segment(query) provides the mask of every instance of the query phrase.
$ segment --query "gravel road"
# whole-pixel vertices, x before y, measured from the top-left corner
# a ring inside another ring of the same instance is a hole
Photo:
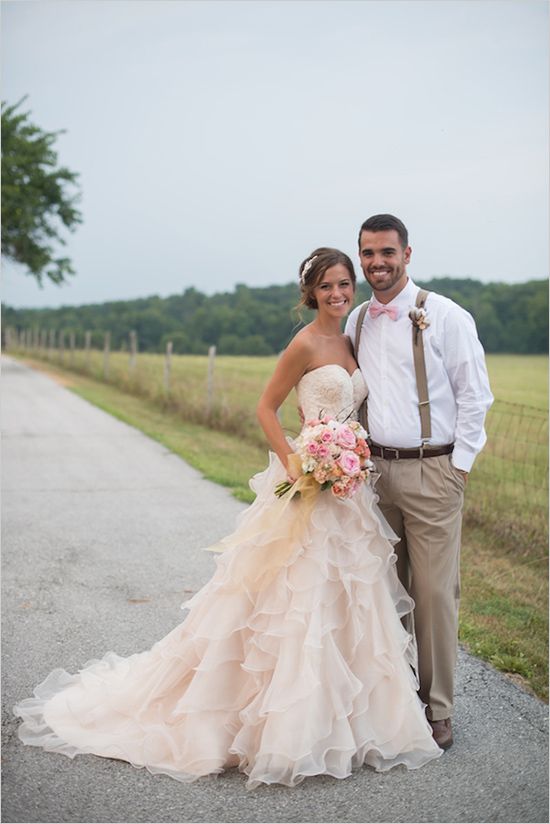
[[[454,745],[440,760],[412,773],[398,767],[386,775],[364,768],[343,782],[326,777],[310,778],[293,790],[275,786],[245,791],[245,777],[234,771],[186,785],[119,762],[84,755],[72,760],[21,745],[11,708],[15,702],[32,694],[33,687],[58,665],[72,672],[111,649],[124,656],[148,648],[182,619],[181,602],[204,583],[213,571],[213,556],[200,550],[231,530],[235,516],[244,508],[225,489],[203,479],[200,474],[164,447],[84,401],[48,377],[5,357],[2,370],[3,486],[3,817],[3,822],[548,822],[548,761],[547,706],[480,661],[460,651]]]

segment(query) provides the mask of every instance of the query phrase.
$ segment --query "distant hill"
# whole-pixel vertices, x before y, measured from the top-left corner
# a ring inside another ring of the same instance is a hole
[[[140,351],[163,351],[168,340],[172,340],[175,353],[207,353],[209,345],[216,345],[220,354],[270,355],[280,352],[288,343],[297,329],[311,318],[311,313],[304,310],[302,322],[293,311],[300,297],[297,284],[291,284],[258,288],[239,284],[234,291],[207,296],[194,288],[188,288],[183,293],[164,298],[153,296],[147,298],[53,309],[15,309],[5,305],[2,309],[2,327],[49,329],[77,333],[77,345],[82,345],[85,330],[91,330],[93,346],[102,346],[104,332],[110,331],[112,348],[127,348],[130,330],[137,332]],[[417,282],[422,286],[451,298],[468,310],[475,318],[480,338],[487,352],[526,353],[548,353],[548,281],[534,280],[521,284],[492,283],[485,284],[472,279],[443,278]],[[370,290],[363,281],[358,287],[357,304],[370,297]]]

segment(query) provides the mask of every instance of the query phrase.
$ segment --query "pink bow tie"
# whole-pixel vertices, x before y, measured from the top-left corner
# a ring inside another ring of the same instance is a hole
[[[389,315],[390,319],[394,321],[398,319],[399,315],[399,311],[396,307],[392,307],[381,304],[371,304],[368,309],[369,315],[373,318],[375,318],[382,314]]]

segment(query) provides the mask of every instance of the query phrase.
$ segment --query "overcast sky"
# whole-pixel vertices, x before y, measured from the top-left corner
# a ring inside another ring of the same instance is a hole
[[[81,174],[83,224],[68,239],[67,250],[78,273],[67,286],[40,288],[16,266],[3,266],[3,302],[15,306],[54,306],[177,293],[191,286],[207,293],[232,290],[236,283],[261,286],[295,280],[300,261],[317,245],[337,246],[355,258],[358,226],[372,213],[393,212],[408,224],[413,252],[410,274],[420,280],[443,275],[515,282],[548,276],[548,3],[534,0],[156,0],[2,0],[2,99],[12,103],[28,94],[24,107],[43,130],[68,130],[58,140],[59,161]]]

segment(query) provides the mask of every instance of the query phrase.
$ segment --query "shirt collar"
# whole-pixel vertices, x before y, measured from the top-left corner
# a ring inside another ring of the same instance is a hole
[[[386,305],[388,306],[395,307],[401,310],[409,307],[414,306],[419,288],[412,280],[409,276],[405,286],[395,298]],[[380,303],[373,294],[370,301],[374,304]]]

